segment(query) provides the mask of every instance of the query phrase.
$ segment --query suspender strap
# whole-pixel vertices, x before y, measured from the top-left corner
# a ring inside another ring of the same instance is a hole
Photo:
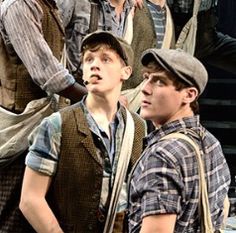
[[[194,0],[193,14],[191,18],[189,20],[184,26],[177,40],[176,44],[176,48],[180,48],[189,53],[192,55],[194,55],[196,44],[197,26],[197,17],[201,2],[201,0]]]
[[[98,28],[99,12],[99,5],[97,1],[91,0],[91,7],[90,20],[89,29],[89,33],[91,33],[97,30]]]
[[[110,202],[106,221],[103,233],[112,233],[116,214],[116,210],[118,205],[119,198],[123,183],[125,179],[128,168],[129,163],[131,156],[133,146],[134,136],[134,129],[135,131],[134,122],[131,113],[126,109],[127,120],[126,121],[126,126],[122,143],[120,153],[116,174],[113,186]]]
[[[172,133],[165,136],[160,139],[162,140],[174,138],[181,139],[185,141],[193,147],[196,153],[197,163],[198,163],[199,179],[199,216],[202,221],[201,222],[201,233],[212,233],[214,232],[211,218],[211,214],[209,204],[207,189],[207,186],[205,178],[204,163],[201,157],[199,146],[189,137],[186,135],[182,133],[176,132],[177,133]]]

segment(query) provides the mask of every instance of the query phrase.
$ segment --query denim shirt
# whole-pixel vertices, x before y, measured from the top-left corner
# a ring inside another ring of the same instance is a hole
[[[87,35],[89,32],[90,17],[91,7],[90,1],[86,0],[56,0],[58,7],[60,11],[65,29],[66,37],[66,41],[68,60],[68,64],[70,71],[74,74],[79,70],[80,66],[80,53],[81,43],[85,35]],[[131,0],[126,0],[124,6],[123,12],[121,13],[121,17],[118,23],[116,19],[115,8],[111,6],[108,0],[98,0],[99,8],[98,30],[111,31],[117,36],[122,37],[127,26],[126,20],[128,15],[132,9],[133,5]]]

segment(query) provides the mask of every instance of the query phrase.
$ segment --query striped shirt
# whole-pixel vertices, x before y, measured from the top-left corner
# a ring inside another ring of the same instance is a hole
[[[192,13],[193,11],[193,6],[194,0],[167,0],[167,2],[171,9],[172,7],[173,9],[173,11],[177,13]],[[204,11],[208,10],[217,4],[217,0],[201,0],[201,4],[199,10],[200,11]]]
[[[157,44],[156,48],[161,48],[164,39],[166,23],[166,11],[165,7],[162,8],[158,5],[154,4],[151,2],[147,0],[147,5],[151,14],[153,21],[155,29],[157,40]]]
[[[43,12],[40,5],[34,0],[24,1],[26,0],[9,0],[3,2],[0,9],[0,33],[5,43],[11,45],[27,69],[33,81],[45,91],[49,93],[57,93],[72,85],[75,81],[73,77],[53,55],[51,50],[48,45],[43,36],[42,23]]]
[[[51,176],[55,175],[60,154],[61,138],[61,128],[62,124],[61,120],[61,116],[59,112],[57,112],[46,118],[42,122],[40,126],[33,131],[29,138],[30,145],[28,154],[26,158],[26,165],[32,169],[41,173]],[[118,161],[120,149],[124,131],[124,121],[120,109],[119,109],[113,122],[110,123],[110,129],[111,135],[110,140],[104,130],[97,124],[88,110],[84,103],[85,97],[79,104],[84,113],[89,126],[90,131],[92,132],[95,146],[99,149],[104,156],[104,165],[103,180],[101,196],[100,208],[103,209],[107,200],[109,192],[111,191],[114,179]],[[127,207],[127,186],[124,182],[117,211],[119,212],[125,210]]]
[[[229,187],[230,181],[230,173],[219,142],[216,138],[200,125],[198,115],[168,123],[150,134],[146,137],[147,146],[143,153],[141,158],[135,167],[131,175],[129,198],[129,232],[134,233],[140,232],[143,217],[151,215],[166,214],[177,214],[177,218],[174,233],[195,233],[199,232],[198,206],[199,186],[198,166],[196,158],[196,154],[192,146],[181,139],[169,139],[161,141],[159,139],[170,133],[181,131],[188,133],[186,129],[191,129],[199,135],[203,135],[202,140],[193,136],[188,134],[199,146],[203,145],[205,150],[204,155],[205,170],[208,178],[207,180],[209,200],[213,225],[217,231],[220,227],[223,219],[223,203]]]

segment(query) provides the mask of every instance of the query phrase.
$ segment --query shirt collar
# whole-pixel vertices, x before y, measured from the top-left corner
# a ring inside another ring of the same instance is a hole
[[[146,145],[150,145],[157,142],[158,141],[164,136],[177,131],[186,132],[187,134],[187,129],[191,129],[197,133],[199,134],[203,132],[204,132],[204,128],[200,125],[200,120],[199,115],[197,115],[190,117],[186,117],[181,119],[170,122],[164,125],[150,133],[146,138],[145,136],[144,143]]]
[[[82,109],[88,122],[89,127],[93,132],[98,133],[99,127],[88,110],[85,104],[85,103],[87,96],[88,95],[84,96],[80,103]],[[118,103],[118,109],[113,120],[110,124],[115,124],[117,126],[120,124],[118,123],[122,121],[122,117],[121,106],[119,102]]]
[[[124,3],[123,12],[126,12],[127,9],[128,11],[134,6],[133,1],[129,0],[126,0]],[[109,7],[114,10],[116,8],[112,6],[111,6],[110,2],[107,0],[102,1],[101,2],[105,7]]]

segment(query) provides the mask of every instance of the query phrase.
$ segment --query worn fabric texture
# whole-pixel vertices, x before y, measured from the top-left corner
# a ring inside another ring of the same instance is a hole
[[[38,99],[47,96],[46,92],[45,92],[37,85],[33,81],[28,72],[26,68],[19,57],[14,50],[12,43],[5,43],[1,37],[0,42],[0,50],[1,54],[0,59],[0,71],[1,75],[0,96],[0,105],[9,110],[14,111],[17,113],[22,112],[28,103],[32,100]],[[60,58],[62,49],[64,44],[63,38],[63,28],[60,26],[61,22],[58,17],[57,13],[53,6],[46,1],[42,0],[38,0],[39,3],[44,13],[42,21],[42,32],[46,41],[53,52],[54,56],[59,59]]]
[[[62,227],[65,232],[74,232],[81,233],[92,232],[94,233],[103,231],[103,227],[104,222],[99,222],[99,207],[102,183],[104,162],[104,158],[94,144],[91,132],[80,108],[70,107],[70,110],[64,111],[61,112],[62,118],[62,133],[61,150],[57,173],[51,187],[48,198],[48,201]],[[142,149],[142,138],[145,134],[145,129],[143,121],[135,114],[132,114],[135,122],[135,137],[129,169],[130,170],[141,153]],[[123,216],[118,217],[120,223],[115,222],[115,228],[118,229],[123,226]],[[122,111],[123,117],[126,119],[124,111]],[[77,200],[73,202],[70,200]]]
[[[32,100],[38,99],[47,96],[46,92],[42,91],[32,80],[21,60],[17,55],[10,42],[1,37],[3,31],[1,31],[0,42],[0,74],[1,72],[0,81],[0,105],[9,110],[15,113],[22,113],[26,105]],[[0,169],[0,232],[3,233],[15,232],[20,233],[29,233],[34,232],[22,215],[18,207],[20,198],[21,187],[24,170],[25,167],[24,162],[27,151],[22,151],[16,159],[6,167]],[[57,16],[54,1],[38,0],[36,5],[41,6],[43,15],[42,22],[43,32],[42,32],[54,55],[58,58],[60,57],[60,53],[63,43],[62,34],[63,36],[63,30],[62,26],[59,26],[59,20]],[[4,7],[9,7],[8,10],[18,1],[5,0],[4,3]],[[20,122],[20,114],[18,119]]]

